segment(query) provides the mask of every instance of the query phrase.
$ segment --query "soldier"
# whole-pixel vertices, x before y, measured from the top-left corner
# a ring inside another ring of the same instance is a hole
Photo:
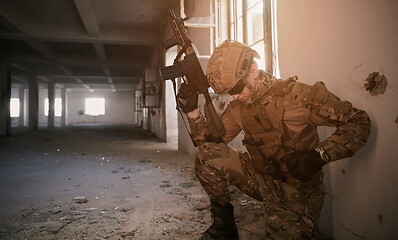
[[[325,196],[322,167],[331,162],[351,156],[366,143],[370,132],[371,121],[365,111],[354,108],[350,102],[341,100],[327,90],[326,86],[321,82],[309,85],[296,81],[297,77],[280,80],[259,69],[254,59],[260,57],[256,51],[239,42],[226,41],[217,47],[209,60],[207,71],[207,76],[210,86],[218,94],[226,93],[234,97],[221,117],[227,133],[219,141],[211,140],[211,130],[205,119],[200,113],[197,105],[198,93],[189,89],[189,85],[183,83],[177,96],[182,110],[187,114],[192,136],[196,146],[195,173],[210,199],[213,223],[201,236],[202,240],[215,239],[219,240],[240,239],[235,222],[227,182],[231,183],[247,195],[264,202],[266,223],[265,228],[267,239],[316,239],[320,212]],[[243,143],[248,152],[237,151],[227,146],[243,129],[244,135]],[[317,126],[329,126],[336,127],[336,131],[325,140],[320,143],[317,132]]]

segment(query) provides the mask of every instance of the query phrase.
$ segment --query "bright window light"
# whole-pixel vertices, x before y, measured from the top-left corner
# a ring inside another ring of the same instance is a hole
[[[20,115],[20,102],[19,98],[11,98],[10,101],[10,116],[13,117],[19,117]]]
[[[62,99],[60,98],[55,98],[54,103],[54,113],[56,117],[60,117],[62,114]],[[47,97],[45,100],[44,112],[45,116],[48,116],[49,110],[49,100]]]
[[[105,115],[105,98],[86,98],[85,101],[85,114],[95,116],[101,115]]]

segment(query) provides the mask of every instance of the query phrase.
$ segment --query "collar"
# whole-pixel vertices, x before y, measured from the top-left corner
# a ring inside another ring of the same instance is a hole
[[[256,79],[255,84],[252,89],[251,94],[251,100],[250,104],[257,102],[260,100],[265,100],[269,99],[275,86],[275,83],[279,80],[270,74],[260,69],[258,77]]]

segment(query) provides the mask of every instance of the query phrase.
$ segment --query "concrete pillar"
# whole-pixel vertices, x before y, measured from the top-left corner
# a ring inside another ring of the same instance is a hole
[[[22,86],[19,90],[19,101],[20,105],[19,120],[19,127],[24,127],[25,123],[25,92],[25,88],[23,87]]]
[[[55,84],[51,82],[52,83],[48,83],[48,97],[49,103],[48,120],[48,128],[54,128],[55,110]]]
[[[67,89],[63,88],[61,90],[61,96],[62,108],[61,123],[61,127],[65,127],[66,125],[66,104],[67,100],[66,95],[66,90]]]
[[[35,131],[38,127],[38,87],[37,76],[35,75],[31,75],[29,81],[29,128],[31,129],[35,129]]]
[[[0,59],[0,135],[10,135],[11,133],[11,125],[10,108],[11,86],[11,80],[9,70],[9,64],[7,60],[5,59]]]
[[[24,90],[24,107],[23,111],[24,117],[24,126],[28,126],[29,124],[29,87],[27,86]]]

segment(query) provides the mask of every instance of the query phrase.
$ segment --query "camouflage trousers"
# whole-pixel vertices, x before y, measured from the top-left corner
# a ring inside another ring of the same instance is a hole
[[[287,240],[316,239],[320,212],[324,199],[324,186],[321,178],[315,183],[295,184],[277,179],[267,175],[257,173],[250,165],[250,158],[248,154],[234,150],[223,143],[205,143],[197,148],[197,153],[195,163],[195,173],[201,184],[211,200],[221,204],[225,204],[230,201],[230,197],[228,189],[228,184],[232,184],[249,196],[260,201],[264,202],[265,212],[265,228],[267,239]]]

